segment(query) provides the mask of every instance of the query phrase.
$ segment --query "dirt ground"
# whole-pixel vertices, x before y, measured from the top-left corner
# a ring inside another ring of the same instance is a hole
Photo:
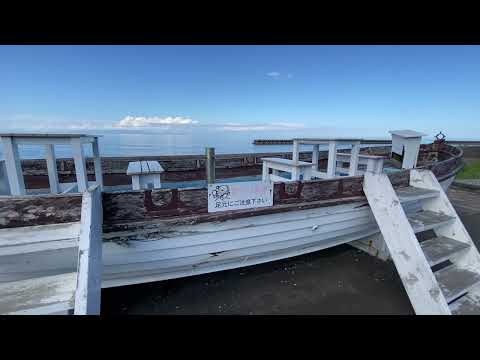
[[[347,245],[343,245],[332,248],[284,260],[249,267],[173,280],[102,290],[102,315],[133,314],[285,314],[413,314],[413,310],[397,273],[391,261],[383,262]],[[479,248],[480,237],[480,193],[451,187],[449,196],[468,230]]]

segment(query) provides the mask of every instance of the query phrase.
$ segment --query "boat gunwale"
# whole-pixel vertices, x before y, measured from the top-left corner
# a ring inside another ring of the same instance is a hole
[[[212,215],[207,212],[207,188],[166,189],[133,191],[128,191],[116,193],[103,193],[104,211],[104,222],[106,226],[128,222],[149,221],[153,219],[177,219],[184,218],[192,221],[192,217],[196,217],[196,221],[220,221],[231,218],[261,215],[277,212],[324,206],[332,206],[336,202],[347,203],[353,199],[360,201],[365,199],[363,192],[363,176],[347,177],[313,180],[284,183],[275,183],[274,207],[245,210],[228,211],[220,215]],[[0,215],[4,217],[3,224],[0,220],[0,228],[7,228],[55,223],[71,221],[75,221],[76,211],[72,206],[82,194],[74,193],[70,194],[25,195],[21,196],[0,196]],[[422,153],[436,152],[450,156],[447,159],[417,167],[421,169],[430,169],[441,182],[457,174],[464,166],[462,149],[445,144],[424,144],[421,148]],[[409,180],[409,169],[389,174],[394,186],[408,186]],[[126,198],[125,206],[129,206],[128,202],[129,198],[135,198],[138,208],[127,211],[122,203],[121,197]],[[143,214],[137,214],[140,207],[144,207]],[[81,209],[78,205],[78,217]],[[305,188],[310,191],[302,193]],[[199,196],[191,193],[196,191]],[[121,198],[114,201],[114,197]]]

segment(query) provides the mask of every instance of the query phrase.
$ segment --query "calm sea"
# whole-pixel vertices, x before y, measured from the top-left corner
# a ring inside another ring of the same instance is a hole
[[[361,137],[363,135],[314,133],[306,129],[287,131],[256,131],[252,132],[242,131],[223,131],[202,128],[193,130],[178,130],[150,129],[105,130],[83,131],[81,133],[100,135],[99,141],[101,156],[131,156],[204,154],[206,146],[215,147],[216,154],[287,151],[291,151],[291,145],[279,146],[253,146],[253,139],[287,139],[297,137],[319,137],[338,136],[342,137],[355,136]],[[28,159],[45,157],[43,146],[26,146],[20,146],[20,157]],[[55,149],[57,158],[71,157],[70,146],[56,145]],[[382,136],[367,136],[364,138],[389,138],[389,134]],[[91,151],[89,146],[85,146],[85,154],[90,157]],[[425,137],[424,142],[429,142],[432,140]],[[0,159],[2,156],[2,150],[0,145]],[[311,149],[307,145],[304,150]]]

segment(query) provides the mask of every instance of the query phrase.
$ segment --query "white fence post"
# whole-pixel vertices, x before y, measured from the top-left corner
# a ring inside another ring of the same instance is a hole
[[[48,176],[49,180],[50,190],[53,193],[59,193],[59,183],[57,170],[56,159],[54,148],[54,144],[47,144],[46,146],[45,144],[46,157]]]
[[[350,165],[349,170],[349,176],[355,176],[357,173],[359,160],[360,146],[360,142],[353,144],[351,151]]]
[[[100,315],[101,293],[101,284],[103,263],[102,260],[102,226],[103,222],[102,195],[100,187],[96,184],[83,193],[81,215],[81,226],[79,242],[77,280],[77,287],[75,293],[75,298],[74,315]]]
[[[85,159],[83,152],[82,143],[80,138],[72,138],[71,141],[73,155],[75,167],[78,189],[79,192],[85,192],[88,188],[88,180]]]
[[[101,161],[98,142],[98,138],[95,138],[92,144],[93,159],[94,163],[95,179],[96,184],[99,185],[101,190],[103,189],[103,179]]]
[[[312,157],[312,164],[313,164],[312,168],[314,171],[318,171],[319,152],[319,144],[315,144],[314,146],[313,144]]]
[[[330,141],[329,144],[328,156],[327,173],[327,177],[330,178],[334,178],[336,175],[336,141]]]
[[[6,137],[2,137],[2,141],[3,145],[5,162],[6,166],[10,189],[12,195],[23,195],[26,193],[21,163],[20,157],[18,151],[18,146],[14,139],[11,137],[4,136]]]

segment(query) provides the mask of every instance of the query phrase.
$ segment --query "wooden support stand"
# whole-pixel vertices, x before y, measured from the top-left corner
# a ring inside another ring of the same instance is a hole
[[[155,189],[161,188],[161,174],[164,170],[158,161],[139,161],[135,162],[130,162],[127,171],[127,175],[132,176],[132,186],[133,190],[149,189],[151,186]]]
[[[215,176],[216,178],[215,169],[215,148],[210,147],[206,147],[206,157],[207,159],[206,164],[206,168],[207,184],[211,184],[215,183]]]

